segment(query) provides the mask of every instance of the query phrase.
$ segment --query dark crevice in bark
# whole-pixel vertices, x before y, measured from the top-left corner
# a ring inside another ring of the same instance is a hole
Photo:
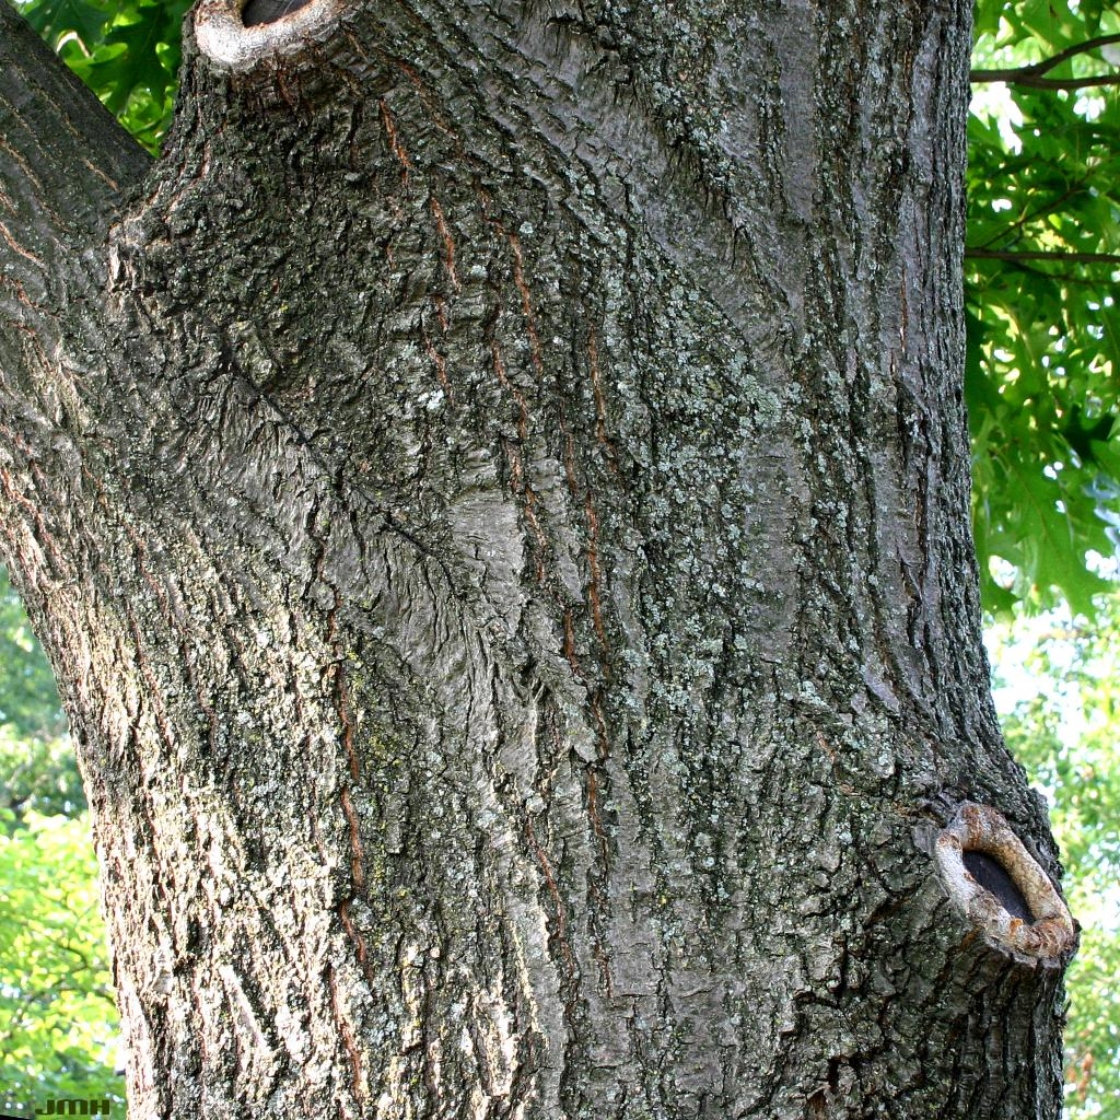
[[[244,25],[248,27],[275,22],[307,5],[312,0],[250,0],[245,5],[241,13]]]

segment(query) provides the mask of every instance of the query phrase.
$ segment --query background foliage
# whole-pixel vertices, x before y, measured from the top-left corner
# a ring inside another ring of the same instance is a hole
[[[1120,1120],[1120,662],[1120,593],[1104,577],[1115,577],[1120,530],[1120,315],[1116,300],[1120,278],[1120,16],[1117,4],[1097,0],[982,0],[977,4],[973,110],[969,122],[969,214],[966,263],[967,348],[966,389],[972,442],[974,522],[986,609],[1003,620],[987,631],[997,680],[996,698],[1009,745],[1050,801],[1052,822],[1067,870],[1064,888],[1083,927],[1080,950],[1067,975],[1070,1006],[1066,1040],[1067,1116],[1072,1120]]]
[[[1018,598],[1046,606],[1064,598],[1075,610],[1092,617],[1094,593],[1104,589],[1098,557],[1112,557],[1120,540],[1120,307],[1115,303],[1120,272],[1120,26],[1117,5],[1097,0],[983,0],[977,5],[973,111],[970,118],[966,282],[969,341],[966,386],[974,459],[974,524],[988,609],[1005,613]],[[1045,62],[1067,53],[1055,66]]]
[[[181,52],[180,45],[182,19],[194,0],[13,0],[14,5],[141,143],[155,155],[171,118]]]
[[[98,907],[96,869],[85,799],[50,667],[29,628],[23,609],[0,567],[0,879],[0,1110],[26,1114],[48,1098],[95,1098],[124,1102],[124,1079],[114,1073],[118,1028],[104,929]]]
[[[1067,608],[991,627],[987,635],[995,669],[995,695],[1009,746],[1050,802],[1052,823],[1066,869],[1063,887],[1072,911],[1082,925],[1080,949],[1066,976],[1071,1005],[1066,1033],[1067,1116],[1072,1120],[1120,1120],[1120,889],[1120,765],[1116,741],[1120,715],[1120,597],[1113,593],[1100,601],[1096,626],[1074,619]]]
[[[1120,312],[1115,301],[1120,269],[1120,20],[1117,3],[1104,0],[978,0],[971,123],[966,278],[968,341],[966,384],[973,452],[974,520],[986,609],[1003,620],[988,631],[1008,741],[1051,801],[1054,826],[1068,866],[1066,890],[1085,930],[1068,982],[1072,1002],[1066,1048],[1069,1120],[1120,1120],[1120,764],[1115,744],[1120,713],[1120,597],[1110,584],[1120,533]],[[0,1045],[4,1083],[31,1097],[123,1095],[106,1062],[113,1026],[104,953],[93,906],[84,800],[49,675],[4,579],[0,584],[0,768],[7,790],[0,810]],[[150,152],[157,153],[171,114],[180,53],[178,28],[191,0],[11,0]]]

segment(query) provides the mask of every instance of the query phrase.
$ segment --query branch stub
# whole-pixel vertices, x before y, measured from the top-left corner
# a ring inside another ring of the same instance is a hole
[[[1063,958],[1076,947],[1077,933],[1072,916],[1049,876],[1027,850],[1003,816],[996,809],[967,802],[961,805],[950,824],[939,833],[933,850],[938,872],[951,900],[984,935],[988,945],[1026,964],[1059,967]],[[975,853],[979,858],[970,859],[971,871],[964,858],[966,853]],[[1024,905],[1029,912],[1026,918],[1020,916]]]
[[[296,53],[327,34],[345,7],[345,0],[309,0],[296,8],[289,4],[280,5],[291,9],[284,14],[266,21],[246,23],[241,13],[248,5],[248,0],[200,0],[194,11],[194,31],[200,51],[213,61],[237,70],[249,69],[263,60]]]

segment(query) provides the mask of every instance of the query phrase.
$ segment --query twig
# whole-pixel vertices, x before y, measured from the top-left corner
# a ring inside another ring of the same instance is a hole
[[[1046,90],[1075,90],[1084,88],[1113,86],[1120,85],[1120,75],[1100,75],[1076,79],[1049,79],[1037,77],[1008,80],[1010,84],[1022,87]]]
[[[1064,262],[1086,264],[1105,264],[1120,265],[1120,254],[1093,253],[1059,250],[996,250],[980,248],[965,248],[965,258],[1002,260],[1009,261],[1050,260]]]
[[[1084,188],[1086,180],[1078,180],[1062,195],[1058,199],[1053,199],[1035,210],[1024,214],[1010,225],[1001,229],[977,249],[984,250],[996,242],[1005,239],[1010,232],[1027,224],[1060,207],[1070,198]]]
[[[1087,87],[1120,84],[1120,75],[1115,74],[1069,79],[1049,79],[1041,76],[1070,58],[1115,43],[1120,43],[1120,32],[1094,38],[1068,48],[1049,58],[1038,63],[1023,67],[988,70],[973,70],[970,74],[970,81],[975,84],[994,82],[1006,82],[1011,84],[1043,89],[1074,89]]]

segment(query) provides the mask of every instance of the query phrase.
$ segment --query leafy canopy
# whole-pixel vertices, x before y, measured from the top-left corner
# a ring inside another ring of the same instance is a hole
[[[974,521],[986,607],[1003,613],[1018,599],[1047,607],[1063,597],[1075,611],[1093,616],[1093,594],[1103,590],[1120,535],[1120,308],[1116,301],[1120,264],[1120,21],[1115,5],[1096,0],[983,0],[977,5],[973,111],[969,123],[969,208],[966,259],[967,353],[966,388],[973,451]]]

